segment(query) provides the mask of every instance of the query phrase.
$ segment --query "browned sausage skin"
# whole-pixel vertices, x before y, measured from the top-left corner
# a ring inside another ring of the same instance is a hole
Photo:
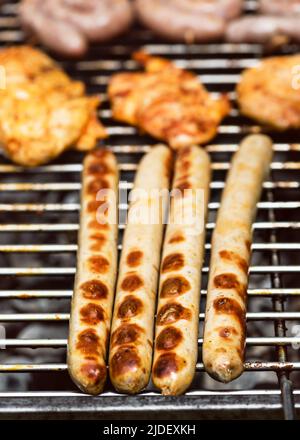
[[[112,325],[112,330],[109,361],[111,382],[118,391],[131,394],[137,393],[147,386],[151,370],[152,357],[153,335],[154,314],[163,230],[162,216],[157,223],[151,222],[147,223],[137,220],[133,221],[133,214],[135,209],[145,212],[150,205],[157,207],[159,202],[157,198],[151,199],[149,206],[148,200],[138,196],[135,200],[130,203],[128,218],[124,236]],[[137,172],[134,185],[134,190],[167,190],[169,186],[171,163],[171,151],[165,146],[160,145],[154,148],[143,158]]]
[[[203,348],[203,360],[206,371],[213,377],[222,382],[228,382],[236,378],[243,372],[246,329],[246,311],[248,276],[248,270],[250,259],[250,251],[252,236],[252,223],[256,214],[256,206],[260,196],[264,179],[269,169],[272,157],[272,140],[266,136],[260,135],[252,135],[245,139],[233,159],[222,198],[215,229],[213,235],[206,309]]]
[[[117,237],[118,225],[113,222],[117,207],[118,181],[118,168],[116,160],[112,153],[105,150],[96,150],[85,158],[83,169],[82,185],[80,226],[78,244],[77,269],[71,311],[68,351],[68,366],[71,377],[79,388],[90,394],[99,394],[103,389],[107,377],[106,360],[116,275],[117,257]],[[107,189],[109,191],[102,196],[98,191]]]
[[[201,270],[204,254],[205,232],[205,223],[209,194],[209,186],[211,173],[209,155],[201,148],[193,146],[179,151],[176,162],[174,179],[173,183],[174,197],[171,203],[170,220],[166,230],[160,274],[160,284],[157,310],[155,347],[152,374],[152,379],[155,385],[166,395],[177,395],[183,393],[190,385],[194,377],[198,352],[198,338]],[[197,231],[196,225],[189,224],[181,216],[182,207],[202,223]],[[181,191],[180,197],[175,191]]]

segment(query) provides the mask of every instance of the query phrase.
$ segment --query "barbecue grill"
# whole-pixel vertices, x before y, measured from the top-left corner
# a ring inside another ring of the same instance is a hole
[[[300,244],[298,236],[300,225],[300,147],[298,133],[270,134],[273,138],[275,154],[270,177],[265,183],[263,196],[254,228],[253,258],[250,272],[247,346],[245,372],[242,377],[227,385],[221,385],[209,378],[203,370],[200,349],[195,380],[187,393],[179,397],[162,397],[151,384],[142,394],[135,396],[120,395],[108,384],[103,394],[97,397],[90,397],[79,392],[69,379],[65,362],[70,301],[75,270],[76,236],[78,229],[80,174],[82,167],[82,155],[76,152],[67,153],[53,163],[33,169],[25,169],[10,163],[2,155],[0,163],[0,325],[0,418],[51,418],[157,418],[280,418],[293,419],[300,411],[300,277]],[[173,59],[182,67],[194,70],[212,93],[227,92],[234,103],[234,90],[242,69],[253,66],[264,55],[261,45],[239,44],[173,44],[158,40],[148,31],[137,26],[126,35],[110,44],[93,46],[85,59],[81,61],[58,60],[71,76],[84,81],[90,93],[100,93],[103,101],[100,111],[100,117],[108,128],[110,137],[106,143],[108,148],[117,154],[120,166],[122,188],[130,190],[139,159],[155,142],[135,129],[113,121],[105,93],[109,77],[112,73],[123,70],[131,71],[139,67],[129,58],[132,52],[141,47],[152,53]],[[210,202],[207,228],[206,261],[204,265],[199,340],[201,346],[211,234],[230,159],[244,135],[260,130],[249,119],[241,117],[235,107],[220,127],[217,138],[208,147],[213,163],[212,197]],[[24,36],[20,29],[16,15],[17,3],[9,1],[2,3],[0,11],[0,45],[22,44]],[[256,1],[245,1],[246,12],[256,10]],[[287,53],[294,52],[298,48],[291,45],[280,50]],[[123,229],[120,225],[120,249]],[[120,209],[127,210],[124,203]]]

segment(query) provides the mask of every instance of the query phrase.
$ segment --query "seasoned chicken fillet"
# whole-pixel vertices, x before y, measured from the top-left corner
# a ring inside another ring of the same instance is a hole
[[[242,114],[257,120],[262,123],[269,125],[279,130],[284,130],[298,128],[300,127],[300,55],[292,56],[281,56],[269,58],[262,61],[257,67],[246,70],[243,74],[240,82],[237,88],[238,100]]]
[[[0,143],[7,154],[14,162],[26,166],[35,166],[46,163],[71,147],[82,150],[90,150],[96,145],[97,139],[105,137],[105,130],[97,119],[96,110],[99,104],[99,97],[86,97],[83,83],[71,80],[48,56],[37,50],[26,46],[6,48],[0,52],[0,65],[4,67],[6,75],[6,90],[0,90]]]
[[[223,118],[228,114],[230,107],[227,97],[223,96],[214,100],[211,95],[199,81],[195,75],[179,68],[169,61],[142,53],[138,53],[133,57],[145,66],[146,72],[140,73],[122,73],[112,76],[109,87],[109,95],[112,105],[113,114],[116,119],[137,126],[154,137],[166,141],[172,148],[177,149],[194,144],[202,144],[208,142],[215,136],[218,126]]]

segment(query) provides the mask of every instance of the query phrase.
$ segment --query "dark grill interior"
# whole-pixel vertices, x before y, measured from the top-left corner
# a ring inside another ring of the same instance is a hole
[[[0,412],[3,417],[32,414],[32,417],[56,417],[60,416],[97,418],[104,417],[163,417],[232,418],[293,417],[294,410],[300,410],[300,365],[298,344],[300,344],[300,243],[299,239],[300,217],[299,179],[300,155],[299,133],[269,134],[273,137],[275,153],[270,179],[266,182],[254,229],[253,255],[249,288],[249,304],[246,373],[230,385],[221,385],[209,378],[203,370],[200,349],[196,375],[192,388],[182,397],[164,398],[150,385],[141,395],[132,397],[118,395],[109,384],[104,394],[95,398],[83,395],[74,386],[68,377],[65,360],[70,300],[75,270],[76,236],[78,228],[80,177],[82,156],[75,152],[66,153],[54,163],[34,169],[23,169],[10,163],[2,155],[0,166],[0,305],[0,347]],[[176,60],[180,66],[196,71],[209,90],[215,93],[228,92],[234,103],[234,89],[242,69],[254,65],[263,54],[263,49],[258,45],[207,44],[181,45],[158,40],[148,31],[137,26],[126,35],[108,45],[93,46],[84,61],[59,61],[72,77],[84,80],[90,93],[100,93],[103,98],[100,115],[110,134],[106,145],[117,154],[120,165],[122,186],[129,189],[139,160],[155,141],[138,133],[136,129],[113,121],[105,93],[109,75],[120,70],[133,70],[138,67],[130,58],[131,52],[142,47],[150,52]],[[217,138],[207,147],[212,157],[214,170],[207,233],[207,248],[202,288],[206,285],[209,259],[210,240],[224,180],[231,156],[243,136],[259,129],[249,120],[240,116],[235,106],[230,115],[221,125]],[[23,35],[18,26],[15,2],[3,2],[0,11],[0,41],[2,46],[23,43]],[[202,292],[199,348],[201,346],[203,313],[205,302],[205,290]],[[245,1],[245,8],[247,12],[255,10],[256,1]],[[293,53],[298,47],[288,46],[280,53]],[[120,227],[120,243],[123,235]]]

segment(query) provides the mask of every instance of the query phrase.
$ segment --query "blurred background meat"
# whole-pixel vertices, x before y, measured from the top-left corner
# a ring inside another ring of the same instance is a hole
[[[240,18],[229,23],[226,33],[226,37],[228,41],[236,43],[271,43],[281,40],[284,44],[290,40],[300,42],[300,16],[280,16],[258,15],[249,15]]]
[[[20,15],[22,24],[26,30],[36,36],[39,41],[52,50],[70,56],[82,56],[87,50],[90,42],[97,42],[107,40],[116,36],[126,30],[132,21],[133,15],[130,0],[22,0],[20,8]]]
[[[255,43],[272,44],[274,45],[287,43],[289,41],[300,42],[300,0],[260,0],[258,11],[260,13],[253,15],[246,15],[233,21],[227,26],[226,37],[228,41],[236,43],[244,42],[249,43]]]
[[[128,30],[136,17],[142,25],[149,29],[159,36],[174,41],[184,41],[188,43],[217,41],[225,37],[230,42],[268,43],[293,41],[300,42],[300,2],[296,0],[260,0],[256,9],[256,14],[243,14],[245,3],[241,0],[93,0],[21,0],[19,11],[22,25],[25,30],[38,41],[53,51],[66,56],[80,57],[87,53],[90,43],[107,41]]]
[[[260,9],[261,13],[279,15],[289,15],[300,14],[300,1],[298,0],[260,0]]]
[[[135,4],[138,18],[144,25],[160,35],[173,40],[194,41],[209,41],[223,37],[226,27],[226,21],[241,15],[243,3],[241,0],[204,0],[196,2],[192,0],[136,0]]]

